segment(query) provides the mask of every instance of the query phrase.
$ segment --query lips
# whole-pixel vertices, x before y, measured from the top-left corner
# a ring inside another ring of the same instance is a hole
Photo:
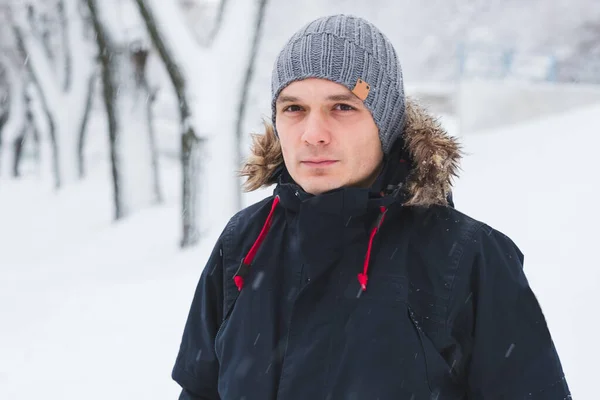
[[[332,165],[338,161],[334,160],[304,160],[306,161],[302,161],[302,164],[309,166],[318,167],[323,167]]]

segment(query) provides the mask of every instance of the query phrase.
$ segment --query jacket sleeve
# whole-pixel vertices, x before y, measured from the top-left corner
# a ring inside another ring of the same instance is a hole
[[[218,375],[219,367],[214,344],[216,335],[222,320],[223,302],[223,255],[222,241],[223,235],[220,236],[201,274],[191,305],[185,326],[179,350],[172,373],[172,378],[183,388],[179,400],[219,400],[218,389]]]
[[[528,282],[523,269],[523,255],[516,245],[507,236],[484,225],[474,239],[475,253],[473,266],[469,279],[471,294],[467,296],[465,307],[470,315],[467,340],[471,358],[466,370],[466,378],[470,400],[508,400],[525,399],[562,400],[571,398],[569,390],[560,361],[539,303]]]

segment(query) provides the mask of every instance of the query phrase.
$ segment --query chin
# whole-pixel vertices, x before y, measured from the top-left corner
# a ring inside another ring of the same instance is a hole
[[[318,195],[323,193],[337,189],[343,186],[343,184],[330,183],[316,184],[313,181],[312,184],[302,185],[301,185],[306,192],[314,195]]]

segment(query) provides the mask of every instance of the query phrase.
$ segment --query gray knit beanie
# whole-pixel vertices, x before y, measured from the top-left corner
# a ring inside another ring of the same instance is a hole
[[[343,85],[364,101],[365,106],[369,109],[378,128],[383,151],[387,155],[393,144],[402,131],[405,111],[405,100],[401,67],[397,55],[393,46],[380,30],[371,23],[359,17],[343,15],[335,15],[320,18],[307,24],[293,35],[278,55],[272,73],[272,122],[275,127],[276,111],[276,101],[281,91],[292,82],[308,78],[323,78]]]

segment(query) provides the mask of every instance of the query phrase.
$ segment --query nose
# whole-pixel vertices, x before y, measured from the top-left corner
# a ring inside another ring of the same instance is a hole
[[[316,146],[329,144],[331,140],[331,135],[327,121],[325,116],[317,112],[311,112],[306,118],[305,128],[302,137],[302,141],[308,144]]]

